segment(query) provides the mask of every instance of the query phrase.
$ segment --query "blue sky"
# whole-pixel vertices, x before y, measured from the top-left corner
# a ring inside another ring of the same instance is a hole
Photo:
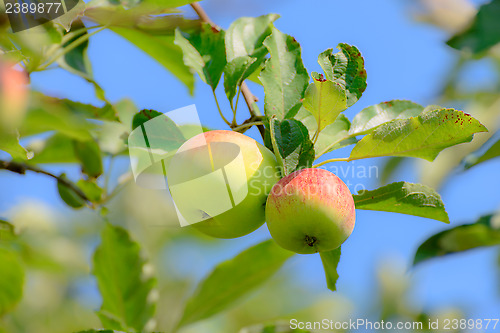
[[[224,28],[239,16],[256,16],[269,13],[278,13],[282,17],[275,23],[279,29],[295,37],[301,45],[304,64],[309,72],[319,70],[316,60],[319,53],[342,42],[356,45],[363,54],[368,75],[368,87],[360,101],[345,113],[350,119],[364,107],[391,99],[408,99],[424,105],[433,103],[438,95],[445,75],[456,58],[456,53],[445,45],[447,34],[437,28],[413,21],[407,2],[398,0],[371,1],[367,0],[332,1],[283,1],[218,1],[206,0],[202,3],[214,21]],[[89,52],[96,80],[103,86],[111,102],[130,97],[140,109],[149,108],[164,112],[195,103],[203,124],[213,128],[226,128],[217,115],[210,88],[197,79],[195,96],[191,98],[186,88],[161,66],[132,45],[110,32],[104,31],[91,39]],[[358,211],[355,231],[343,247],[338,288],[341,292],[354,299],[362,308],[375,297],[373,290],[376,268],[381,262],[400,261],[406,265],[410,263],[418,245],[430,235],[448,227],[440,222],[416,217],[378,212]],[[499,273],[494,270],[497,250],[481,249],[424,264],[409,273],[413,282],[411,293],[417,303],[430,310],[450,306],[462,306],[472,318],[497,318],[500,310]],[[500,181],[498,174],[500,164],[497,160],[472,169],[466,173],[456,176],[442,188],[441,193],[453,224],[472,222],[480,216],[498,209]],[[60,69],[32,75],[32,86],[50,95],[69,98],[84,102],[97,103],[92,87],[82,80]],[[0,174],[1,183],[14,188],[7,198],[5,191],[0,194],[0,213],[24,197],[35,197],[58,207],[62,206],[50,181],[38,176],[24,177]],[[292,269],[298,280],[317,291],[326,289],[319,256],[298,256]],[[488,65],[479,62],[468,69],[469,85],[479,85],[490,80]],[[254,235],[232,243],[235,251],[268,235],[264,227]],[[410,167],[399,174],[401,180],[416,181],[415,170]],[[219,88],[217,92],[226,114],[230,114],[223,90]],[[377,186],[376,178],[359,180],[369,189]],[[356,162],[356,166],[379,164],[382,160],[371,160],[364,162]],[[262,90],[256,85],[250,84],[251,89],[263,100]],[[218,262],[223,257],[215,255],[209,262]],[[348,151],[342,150],[334,156],[347,156]],[[257,131],[253,130],[249,134],[258,139]],[[241,114],[240,119],[246,119],[246,114]],[[240,110],[245,111],[243,103]]]

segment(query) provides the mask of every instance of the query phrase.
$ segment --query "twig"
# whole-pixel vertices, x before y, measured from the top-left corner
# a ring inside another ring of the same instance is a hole
[[[219,104],[218,101],[215,91],[215,90],[212,89],[213,94],[217,107],[219,113],[221,117],[226,124],[231,127],[231,124],[226,118],[223,114]]]
[[[252,117],[255,116],[262,116],[256,113],[253,107],[253,103],[259,101],[252,93],[248,87],[245,82],[242,82],[241,87],[241,92],[244,98],[250,113]],[[202,21],[210,24],[215,29],[219,30],[219,28],[210,18],[201,6],[197,3],[192,3],[191,6]],[[264,125],[256,125],[263,139],[265,134]]]
[[[320,166],[324,165],[328,163],[334,162],[338,162],[342,161],[347,162],[351,161],[351,159],[348,158],[332,158],[319,163],[312,166],[312,168],[316,168]]]
[[[92,202],[76,185],[69,181],[59,176],[57,176],[47,171],[34,166],[22,163],[5,161],[0,160],[0,169],[8,170],[9,171],[23,175],[28,171],[30,171],[46,175],[55,179],[75,192],[80,198],[84,200],[88,203]]]
[[[235,131],[239,132],[240,130],[249,128],[253,126],[263,125],[263,122],[261,121],[255,121],[257,122],[252,122],[244,123],[236,127],[232,128],[233,131]]]
[[[196,3],[191,3],[191,6],[194,10],[200,19],[204,22],[209,23],[212,27],[217,28],[218,28],[216,24],[214,23],[203,9],[199,4],[199,3],[194,2]]]

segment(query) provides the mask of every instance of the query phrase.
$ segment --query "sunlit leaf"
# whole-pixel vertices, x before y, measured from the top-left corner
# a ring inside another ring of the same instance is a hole
[[[474,223],[470,224],[462,225],[443,231],[432,236],[420,245],[415,256],[413,264],[415,265],[429,259],[440,257],[446,255],[465,251],[477,248],[491,246],[500,245],[500,215],[487,215],[482,217]]]
[[[102,188],[97,185],[95,181],[87,180],[80,179],[76,184],[91,202],[99,202],[101,199],[104,192]]]
[[[231,102],[235,96],[238,88],[244,80],[253,75],[256,71],[260,72],[264,60],[269,51],[263,44],[264,39],[271,34],[271,30],[272,24],[279,16],[275,14],[269,14],[257,17],[243,17],[238,19],[231,24],[226,33],[225,42],[227,58],[228,63],[224,71],[224,85],[227,97]]]
[[[95,178],[101,175],[103,171],[103,167],[101,153],[100,149],[97,143],[93,140],[82,141],[74,140],[73,143],[74,151],[75,155],[81,163],[82,167],[82,171],[90,177]]]
[[[434,219],[446,223],[450,222],[443,203],[439,194],[430,187],[420,184],[416,184],[405,182],[397,182],[369,191],[360,191],[357,195],[353,195],[356,209],[381,211],[392,212]]]
[[[357,143],[357,138],[349,136],[349,131],[351,124],[348,118],[341,113],[332,124],[326,126],[319,134],[314,146],[316,154],[316,158],[324,154],[343,147]],[[317,129],[317,124],[316,120],[312,114],[304,108],[302,107],[294,118],[300,121],[308,128],[310,137],[313,137]]]
[[[106,328],[131,331],[142,331],[154,314],[156,307],[155,298],[150,296],[154,291],[156,280],[145,272],[146,261],[142,258],[139,244],[131,240],[126,230],[107,223],[102,233],[102,241],[94,254],[93,263],[93,270],[103,301],[101,308],[98,315]]]
[[[273,26],[272,34],[265,39],[264,44],[269,51],[271,57],[267,60],[259,78],[263,84],[265,94],[264,107],[265,115],[269,117],[274,115],[280,120],[293,117],[297,112],[301,105],[301,100],[308,85],[309,76],[302,62],[300,45],[294,38],[281,32]]]
[[[418,116],[407,119],[397,119],[382,125],[367,135],[360,141],[356,145],[353,149],[349,158],[350,160],[364,158],[384,156],[399,156],[418,157],[431,161],[435,159],[439,152],[448,147],[462,143],[471,141],[474,133],[483,132],[488,131],[481,123],[469,115],[461,111],[450,109],[442,109],[424,113]]]
[[[384,123],[397,119],[405,119],[418,116],[425,109],[420,105],[410,101],[400,100],[391,101],[380,103],[366,108],[361,111],[353,118],[349,132],[352,135],[362,135],[368,133]]]
[[[254,57],[256,53],[260,55],[264,40],[271,34],[272,28],[271,22],[272,23],[280,16],[276,14],[270,14],[257,17],[243,17],[236,20],[231,24],[226,33],[225,44],[228,62],[242,56],[247,56]]]
[[[341,247],[337,247],[339,248],[333,250],[324,252],[320,252],[320,256],[322,261],[326,279],[328,289],[332,291],[337,291],[336,285],[337,279],[338,281],[339,275],[337,269],[340,260],[341,252]]]
[[[181,326],[207,318],[226,309],[234,302],[270,278],[284,263],[289,258],[294,254],[281,248],[273,240],[269,240],[252,247],[244,251],[235,257],[218,265],[215,269],[205,280],[201,282],[193,296],[189,299],[179,324]]]
[[[96,128],[95,123],[88,122],[88,119],[94,119],[116,121],[118,119],[114,109],[111,105],[106,105],[102,107],[98,107],[88,104],[76,102],[66,99],[60,99],[43,95],[37,92],[33,92],[30,99],[30,105],[26,117],[19,130],[22,137],[29,136],[50,131],[56,131],[74,139],[83,140],[88,140],[92,138],[91,131]]]
[[[13,309],[16,304],[21,300],[23,292],[23,288],[25,277],[25,273],[21,261],[16,252],[2,248],[0,248],[0,265],[1,269],[0,288],[0,316]]]
[[[12,158],[26,159],[32,157],[32,154],[25,149],[19,142],[19,135],[17,130],[13,131],[0,130],[0,151],[4,151],[10,154]]]
[[[321,131],[327,126],[333,123],[340,113],[347,108],[345,92],[339,84],[325,79],[321,74],[313,73],[313,80],[314,82],[309,85],[304,96],[303,105],[315,118],[318,125],[319,131]]]
[[[28,148],[33,151],[34,157],[29,162],[34,164],[45,163],[76,163],[78,160],[74,152],[73,139],[64,135],[56,132],[55,134],[42,141],[35,140],[34,142],[31,142]]]
[[[261,65],[264,60],[267,53],[267,49],[263,47],[260,54],[255,54],[255,56],[242,56],[234,59],[228,63],[224,69],[224,85],[226,94],[230,102],[233,103],[233,98],[236,96],[238,88],[241,86],[242,82],[248,78],[253,72],[260,68]]]
[[[181,32],[178,28],[175,33],[175,44],[179,46],[183,52],[183,59],[185,64],[198,74],[203,81],[208,84],[215,90],[219,82],[226,64],[226,58],[224,40],[225,32],[214,29],[207,23],[203,23],[201,32],[189,34]]]
[[[61,181],[57,181],[57,188],[60,198],[70,207],[74,209],[78,209],[85,206],[85,200],[77,193],[75,191],[72,187],[67,186],[66,184]],[[69,182],[69,180],[64,173],[59,177]]]
[[[359,51],[356,47],[343,43],[338,45],[340,52],[333,54],[333,49],[329,49],[319,55],[318,62],[324,71],[327,79],[339,84],[344,89],[347,100],[346,103],[346,107],[350,107],[357,102],[366,88],[366,82],[367,74],[364,68],[364,60]]]

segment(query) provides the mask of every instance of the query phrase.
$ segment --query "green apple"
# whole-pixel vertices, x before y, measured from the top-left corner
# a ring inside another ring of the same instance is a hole
[[[177,208],[186,223],[208,235],[219,238],[234,238],[243,236],[255,230],[265,222],[265,205],[267,197],[274,184],[279,180],[279,171],[274,154],[265,147],[253,139],[240,133],[226,130],[215,130],[199,134],[183,144],[169,162],[167,176],[170,192]]]
[[[310,168],[293,172],[276,183],[268,197],[266,207],[266,219],[269,230],[275,241],[283,248],[302,254],[307,254],[332,250],[339,247],[352,233],[355,222],[355,205],[351,194],[345,183],[332,173],[323,169]]]

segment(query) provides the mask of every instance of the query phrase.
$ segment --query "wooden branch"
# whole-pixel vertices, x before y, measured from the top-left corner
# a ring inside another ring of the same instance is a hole
[[[254,96],[244,81],[241,85],[241,92],[244,98],[250,113],[252,121],[255,116],[262,116],[256,113],[253,107],[253,103],[258,101],[257,97]],[[200,5],[199,3],[192,3],[191,6],[198,16],[202,21],[210,24],[214,29],[220,30],[220,28],[212,21],[208,15]],[[265,130],[263,125],[256,125],[261,135],[264,140]]]
[[[92,201],[73,183],[59,176],[53,174],[45,170],[39,168],[35,166],[17,162],[7,161],[0,160],[0,169],[8,170],[9,171],[23,175],[28,171],[34,172],[46,175],[55,179],[59,182],[70,188],[82,199],[89,203]]]

